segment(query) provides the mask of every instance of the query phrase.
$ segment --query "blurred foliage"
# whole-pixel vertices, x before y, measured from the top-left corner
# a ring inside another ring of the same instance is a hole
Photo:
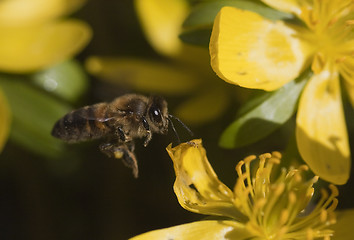
[[[0,150],[3,146],[0,159],[0,239],[125,239],[153,229],[162,228],[197,220],[200,216],[183,210],[179,205],[172,189],[174,178],[172,163],[164,148],[171,142],[176,143],[171,130],[166,137],[154,135],[148,147],[144,148],[141,141],[137,139],[136,154],[139,162],[140,176],[135,180],[129,170],[118,160],[108,158],[98,150],[99,141],[70,145],[54,138],[49,134],[55,122],[72,109],[103,101],[109,101],[123,93],[159,94],[167,99],[171,113],[181,118],[203,142],[213,167],[223,182],[232,188],[234,183],[234,166],[247,155],[276,150],[285,151],[285,157],[289,162],[298,159],[295,145],[293,141],[294,117],[293,107],[297,102],[297,95],[302,88],[301,81],[292,83],[298,87],[289,92],[286,86],[277,92],[254,97],[249,90],[230,85],[220,80],[211,70],[207,48],[213,19],[219,8],[227,4],[253,8],[271,19],[288,19],[289,15],[275,11],[257,1],[189,1],[188,12],[179,24],[180,30],[175,37],[200,46],[191,46],[181,42],[183,50],[176,56],[166,55],[151,47],[133,1],[129,0],[109,1],[57,1],[31,0],[39,13],[46,13],[38,21],[49,18],[58,21],[69,21],[67,17],[78,19],[87,32],[79,45],[71,46],[69,42],[77,40],[77,36],[68,39],[62,47],[68,50],[68,44],[71,50],[66,52],[49,44],[47,56],[51,56],[39,64],[28,52],[19,50],[11,62],[14,66],[21,53],[31,67],[18,69],[1,67],[1,50],[6,51],[14,37],[25,39],[24,32],[17,33],[10,38],[1,40],[0,55]],[[237,139],[238,149],[221,149],[217,144],[222,133],[233,120],[235,124],[242,124],[234,118],[237,112],[246,119],[253,117],[275,120],[269,115],[272,101],[282,106],[277,119],[279,124],[270,128],[268,124],[260,124],[258,128],[250,128],[241,134],[251,140],[247,143]],[[353,179],[347,185],[340,187],[340,208],[353,207],[352,195]],[[191,139],[183,128],[177,124],[177,130],[184,142]],[[51,34],[48,40],[59,39],[67,33]],[[353,111],[346,105],[347,118],[352,119]],[[5,19],[0,5],[0,30]],[[354,127],[349,124],[349,138],[353,139]],[[9,0],[16,2],[26,10],[23,0]],[[279,95],[287,97],[287,102],[278,102]],[[51,5],[62,3],[69,8],[62,8]],[[240,108],[249,100],[248,105]],[[43,40],[43,36],[36,39]]]
[[[7,100],[4,95],[0,88],[0,154],[5,144],[9,134],[10,130],[11,115],[8,104]]]

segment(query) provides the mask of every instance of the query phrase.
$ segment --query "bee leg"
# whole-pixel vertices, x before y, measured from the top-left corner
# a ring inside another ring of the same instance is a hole
[[[114,155],[113,151],[114,145],[112,143],[106,142],[108,143],[103,143],[99,145],[99,149],[105,154],[109,157],[114,157]]]
[[[147,132],[146,139],[145,137],[144,143],[144,147],[146,147],[152,138],[152,134],[148,123],[146,119],[145,118],[144,116],[142,119],[142,121],[143,125]]]
[[[129,150],[129,151],[134,152],[135,148],[135,144],[133,140],[130,141],[125,143],[127,146]]]
[[[133,151],[134,149],[134,144],[135,143],[131,142],[130,146],[129,146],[125,144],[121,145],[117,145],[112,143],[104,143],[99,146],[100,150],[104,153],[109,157],[113,157],[117,159],[122,159],[123,164],[128,167],[132,169],[134,177],[137,178],[138,176],[138,166],[136,158]]]
[[[116,134],[122,142],[125,142],[126,141],[126,137],[124,132],[121,127],[117,127],[116,132]]]
[[[138,178],[138,167],[137,160],[135,156],[134,152],[130,151],[126,145],[123,145],[118,148],[117,147],[117,151],[121,151],[123,153],[122,158],[121,158],[124,165],[132,169],[133,175],[136,178]]]

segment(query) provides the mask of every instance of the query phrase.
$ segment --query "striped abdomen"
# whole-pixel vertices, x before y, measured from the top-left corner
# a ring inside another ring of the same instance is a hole
[[[101,138],[108,135],[113,131],[109,124],[107,113],[107,103],[100,103],[91,106],[87,106],[73,111],[67,114],[62,118],[58,120],[53,128],[52,133],[53,136],[61,139],[68,142],[75,142],[84,141]]]

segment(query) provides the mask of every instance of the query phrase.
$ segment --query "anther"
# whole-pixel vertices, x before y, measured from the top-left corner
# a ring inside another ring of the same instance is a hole
[[[354,24],[354,20],[348,20],[345,22],[346,26],[353,26]]]
[[[255,155],[251,155],[249,156],[243,159],[245,160],[242,160],[246,163],[249,163],[257,158],[256,157]]]
[[[331,196],[336,197],[340,194],[339,193],[338,189],[335,185],[331,184],[330,183],[329,187],[331,190],[332,191]]]
[[[293,192],[289,192],[289,202],[290,204],[294,204],[296,201],[296,194]]]
[[[264,198],[257,200],[254,205],[254,209],[256,209],[254,210],[262,208],[266,203],[268,201]]]
[[[327,219],[328,213],[326,210],[322,210],[320,214],[320,220],[323,224]]]
[[[269,163],[276,164],[280,164],[280,162],[281,162],[279,158],[278,158],[273,157],[269,159],[268,162]]]
[[[304,165],[299,166],[298,169],[301,171],[308,171],[309,169],[309,167],[308,166],[304,164]]]
[[[315,183],[319,180],[319,176],[316,176],[312,178],[312,182]]]
[[[313,239],[314,235],[313,237],[314,234],[312,229],[310,228],[308,228],[306,234],[306,239],[309,240],[313,240]]]
[[[277,151],[273,151],[272,154],[273,157],[279,159],[283,158],[282,157],[282,154],[281,153]]]
[[[280,219],[280,223],[283,225],[288,221],[289,217],[289,211],[287,209],[283,209],[281,213]]]
[[[334,198],[333,197],[332,204],[331,203],[330,207],[327,208],[327,211],[331,212],[335,210],[338,204],[338,199]]]
[[[328,197],[328,192],[324,189],[322,187],[321,192],[322,197],[320,198],[327,199]]]
[[[271,158],[271,154],[269,153],[263,153],[265,154],[261,154],[259,157],[260,160],[267,159],[267,158]]]
[[[285,184],[283,183],[281,183],[276,186],[274,194],[277,196],[281,195],[283,192],[285,188]]]
[[[238,173],[239,176],[242,175],[242,166],[244,165],[244,161],[240,160],[242,161],[239,161],[235,168],[237,173]]]
[[[294,175],[294,181],[297,182],[301,182],[302,181],[302,177],[299,172],[296,172]]]

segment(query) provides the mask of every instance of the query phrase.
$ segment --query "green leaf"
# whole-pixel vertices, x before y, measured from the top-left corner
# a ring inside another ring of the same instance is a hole
[[[32,77],[34,83],[47,91],[52,93],[67,101],[72,102],[76,102],[88,88],[88,79],[82,67],[78,62],[73,60],[69,60],[56,65],[52,67],[37,73],[33,74]]]
[[[191,27],[194,28],[202,26],[203,27],[209,26],[212,27],[214,19],[222,7],[226,6],[230,6],[235,7],[241,9],[252,11],[257,13],[268,19],[272,20],[289,19],[293,17],[292,15],[288,13],[280,12],[267,6],[260,1],[244,0],[215,0],[213,1],[207,1],[196,5],[192,10],[190,14],[185,21],[183,25],[184,27],[189,28]]]
[[[298,100],[304,86],[311,74],[309,71],[307,71],[297,79],[288,83],[278,90],[271,92],[265,92],[251,100],[243,109],[241,109],[236,120],[230,125],[226,129],[222,134],[219,142],[220,146],[227,148],[241,147],[255,142],[270,134],[287,121],[296,111]]]
[[[204,47],[208,47],[211,34],[211,28],[208,28],[204,29],[199,29],[183,31],[179,36],[179,37],[182,41],[186,43],[200,46]]]
[[[32,151],[50,158],[58,158],[61,154],[65,143],[51,136],[51,130],[55,122],[66,113],[70,110],[70,108],[48,94],[30,85],[28,79],[23,79],[26,77],[16,77],[8,75],[0,75],[0,86],[4,91],[7,97],[12,113],[12,128],[10,134],[10,139],[20,145]]]

